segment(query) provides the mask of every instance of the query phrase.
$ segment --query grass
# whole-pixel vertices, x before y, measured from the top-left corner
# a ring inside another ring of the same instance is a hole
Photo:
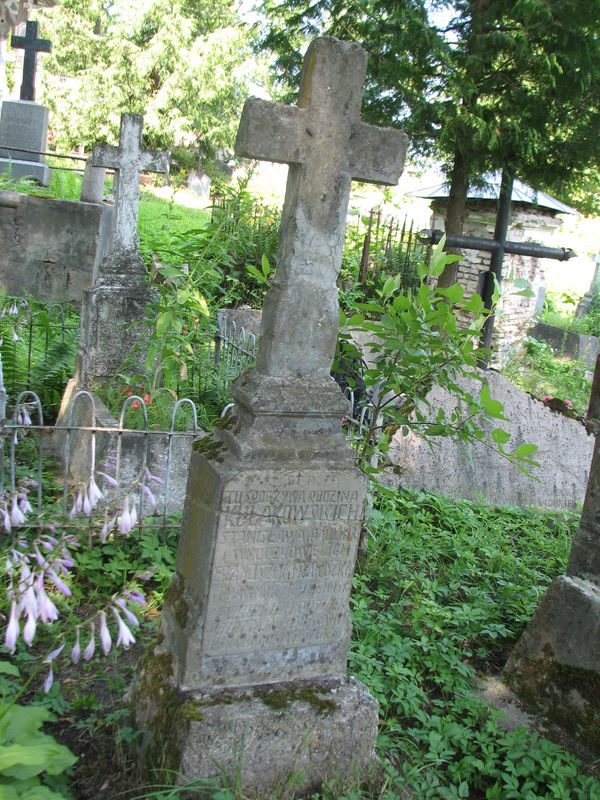
[[[139,213],[140,253],[147,263],[151,262],[152,253],[156,253],[162,263],[177,266],[182,263],[182,259],[178,257],[172,246],[173,240],[188,232],[202,228],[210,221],[210,212],[206,210],[187,207],[157,196],[146,190],[142,194]]]

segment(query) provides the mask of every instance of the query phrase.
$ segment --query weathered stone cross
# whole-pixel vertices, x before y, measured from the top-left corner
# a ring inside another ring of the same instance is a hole
[[[359,122],[367,56],[358,44],[327,38],[314,41],[306,53],[297,107],[287,106],[257,99],[246,101],[236,143],[236,153],[242,156],[290,164],[281,229],[276,276],[264,308],[257,371],[272,376],[327,378],[334,356],[338,325],[336,278],[340,270],[351,179],[395,185],[402,171],[406,149],[406,135],[400,130],[381,128]]]
[[[336,280],[340,267],[351,178],[394,184],[401,171],[407,140],[402,132],[371,127],[358,121],[367,54],[356,44],[321,38],[308,47],[297,108],[250,100],[244,108],[237,145],[238,154],[290,163],[276,277],[265,303],[258,367],[240,376],[232,388],[236,408],[192,453],[176,573],[164,607],[161,644],[147,664],[165,664],[163,675],[144,667],[132,696],[138,726],[144,729],[141,763],[153,767],[153,753],[173,753],[170,766],[184,782],[201,777],[239,773],[242,789],[251,796],[271,796],[293,776],[303,775],[294,789],[303,796],[333,777],[348,785],[366,780],[373,768],[378,706],[365,687],[345,674],[350,631],[349,596],[364,508],[366,477],[354,466],[354,455],[341,432],[342,395],[329,375],[335,349],[338,321]]]
[[[24,53],[22,82],[20,92],[20,100],[35,101],[35,78],[38,52],[51,52],[52,48],[52,43],[48,40],[38,39],[38,22],[29,20],[26,24],[26,32],[25,36],[19,36],[13,35],[11,38],[11,45],[13,49],[23,49]]]
[[[121,118],[119,146],[97,145],[93,147],[92,160],[94,166],[112,168],[116,173],[115,205],[114,212],[112,253],[137,254],[139,246],[138,227],[138,217],[140,194],[139,185],[141,172],[169,173],[169,154],[165,152],[151,152],[142,150],[141,143],[143,124],[143,116],[131,114],[123,114]]]

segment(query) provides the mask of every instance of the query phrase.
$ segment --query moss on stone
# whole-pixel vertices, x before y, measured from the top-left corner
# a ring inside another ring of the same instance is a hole
[[[230,413],[222,417],[214,423],[215,429],[226,431],[235,434],[239,434],[241,430],[241,424],[239,419],[234,413]]]
[[[176,573],[169,587],[165,596],[165,601],[173,610],[174,618],[181,629],[185,629],[188,621],[189,606],[185,597],[184,588],[184,580],[180,573]]]
[[[506,673],[507,681],[516,692],[526,708],[550,723],[554,724],[571,734],[588,750],[600,756],[600,673],[594,670],[570,665],[556,661],[551,650],[547,647],[543,657],[533,658],[522,658],[514,668]]]
[[[207,436],[195,441],[192,445],[194,451],[204,456],[208,460],[215,460],[221,463],[226,448],[223,442],[218,441],[211,436]]]
[[[255,693],[258,698],[267,706],[275,710],[285,710],[292,702],[305,702],[322,713],[333,712],[336,708],[336,704],[334,700],[323,698],[317,687],[309,686],[300,687],[291,685],[284,685],[275,687],[269,686],[264,689],[258,688]]]

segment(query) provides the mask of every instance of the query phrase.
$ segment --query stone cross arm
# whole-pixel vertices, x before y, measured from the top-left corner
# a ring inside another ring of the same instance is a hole
[[[244,106],[237,137],[236,152],[239,156],[282,163],[299,165],[308,162],[312,149],[317,146],[311,109],[285,105],[251,97]],[[402,130],[379,127],[354,120],[349,126],[345,150],[345,162],[339,166],[350,178],[372,183],[396,184],[402,172],[406,149],[406,135]],[[328,146],[329,138],[324,130],[323,145]]]

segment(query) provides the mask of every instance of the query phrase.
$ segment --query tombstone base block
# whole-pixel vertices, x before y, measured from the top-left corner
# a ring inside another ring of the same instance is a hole
[[[590,753],[600,756],[600,588],[591,582],[569,576],[560,576],[552,582],[535,615],[519,641],[504,670],[504,678],[521,700],[526,709],[568,732]]]
[[[340,676],[223,691],[218,693],[178,692],[171,688],[157,687],[152,677],[159,674],[152,669],[142,670],[133,693],[138,725],[144,729],[141,762],[149,778],[161,781],[169,776],[156,770],[172,770],[179,786],[197,779],[218,779],[226,776],[249,797],[267,797],[276,791],[278,797],[293,797],[317,790],[328,780],[341,789],[378,779],[378,761],[374,749],[377,735],[378,705],[365,686],[352,677]]]
[[[12,180],[17,181],[26,178],[31,178],[35,180],[42,186],[47,187],[51,179],[51,169],[43,163],[23,160],[0,158],[0,173],[9,172]]]

